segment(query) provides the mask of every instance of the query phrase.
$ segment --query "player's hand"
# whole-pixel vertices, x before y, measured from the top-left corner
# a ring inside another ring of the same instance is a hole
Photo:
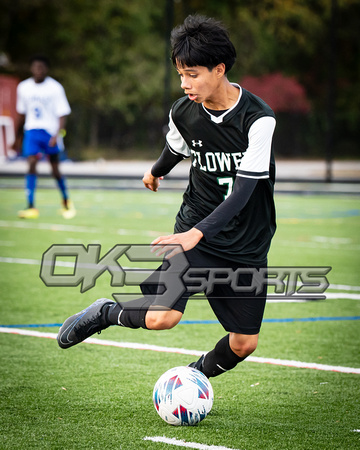
[[[13,148],[15,150],[19,152],[21,150],[22,146],[23,137],[21,134],[20,136],[16,136],[15,141],[11,144],[9,148]]]
[[[154,240],[151,244],[152,248],[151,252],[159,256],[165,253],[169,252],[166,256],[167,259],[170,258],[183,251],[187,251],[195,247],[204,235],[199,229],[193,228],[186,232],[174,234],[166,236],[161,236]]]
[[[149,169],[147,172],[146,171],[142,180],[146,188],[152,191],[157,192],[158,188],[160,184],[160,180],[164,179],[162,178],[164,177],[155,177],[151,174],[151,170]]]
[[[49,147],[55,147],[57,143],[57,134],[56,136],[52,136],[49,141]]]

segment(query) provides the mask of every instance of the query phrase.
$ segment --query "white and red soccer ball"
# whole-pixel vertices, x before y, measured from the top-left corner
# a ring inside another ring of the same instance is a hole
[[[211,410],[213,402],[213,389],[208,379],[203,373],[196,369],[185,366],[181,366],[170,369],[159,378],[154,387],[153,394],[153,400],[156,411],[164,421],[172,425],[195,425],[204,419]]]

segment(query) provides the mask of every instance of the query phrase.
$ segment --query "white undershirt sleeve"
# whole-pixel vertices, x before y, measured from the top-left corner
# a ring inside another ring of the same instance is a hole
[[[272,138],[276,122],[274,118],[269,116],[258,118],[251,126],[248,135],[249,145],[241,161],[237,174],[237,176],[258,179],[269,178],[269,166],[270,162]]]
[[[169,118],[169,130],[166,136],[166,141],[169,147],[169,151],[175,152],[175,154],[181,155],[184,157],[190,157],[190,149],[177,128],[172,119],[172,111],[170,111]]]

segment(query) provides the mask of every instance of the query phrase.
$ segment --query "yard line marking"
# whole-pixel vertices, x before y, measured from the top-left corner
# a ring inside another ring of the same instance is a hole
[[[339,292],[340,293],[327,293],[325,294],[327,299],[347,299],[360,300],[360,294],[343,293]]]
[[[325,371],[330,371],[344,373],[360,374],[360,368],[354,368],[341,366],[323,365],[325,364],[312,363],[290,360],[285,360],[269,358],[257,357],[248,356],[247,361],[252,362],[271,364],[289,367],[294,367],[298,368],[311,369]]]
[[[188,442],[183,440],[179,440],[174,438],[168,438],[164,436],[160,436],[148,437],[148,436],[143,438],[143,440],[157,442],[182,447],[203,450],[237,450],[223,446],[209,445],[192,442]]]
[[[0,246],[9,247],[15,246],[15,242],[11,241],[0,241]]]
[[[84,233],[100,233],[103,231],[101,229],[93,227],[79,226],[59,224],[47,223],[34,223],[14,221],[10,221],[0,220],[0,227],[11,228],[33,229],[38,230],[38,229],[56,231],[64,231]],[[152,237],[160,235],[165,232],[158,231],[146,230],[139,230],[119,229],[115,232],[120,235],[129,235],[134,236],[138,235]]]
[[[35,229],[58,231],[80,232],[97,233],[101,232],[101,230],[97,228],[93,227],[78,226],[70,225],[59,224],[45,223],[34,223],[15,221],[8,221],[0,220],[0,227],[12,228]]]
[[[354,286],[344,285],[330,284],[329,289],[338,290],[349,290],[360,291],[360,286]]]
[[[30,259],[20,258],[4,257],[0,257],[0,263],[18,264],[31,265],[40,265],[41,263],[41,261],[40,260]]]
[[[84,343],[123,348],[142,350],[146,350],[169,353],[173,353],[196,356],[200,356],[207,352],[203,351],[191,350],[181,348],[167,347],[147,344],[112,341],[95,338],[89,338],[84,341]],[[298,361],[259,357],[250,356],[245,359],[249,362],[264,363],[282,366],[330,371],[345,373],[360,374],[360,368],[355,368],[340,366],[334,366],[315,363],[310,363]],[[57,334],[53,333],[42,332],[31,330],[26,330],[14,328],[0,328],[0,333],[14,334],[19,335],[45,338],[56,339]]]
[[[43,261],[39,260],[20,258],[4,257],[0,257],[0,263],[18,264],[41,265]],[[75,262],[70,261],[66,261],[56,260],[56,265],[55,263],[54,267],[68,267],[75,270]],[[98,265],[95,263],[77,263],[76,267],[81,268],[94,269],[98,269]],[[150,269],[138,268],[122,266],[123,270],[132,270],[149,271],[153,271],[156,269]],[[117,266],[108,266],[109,269],[116,270],[120,268]],[[44,265],[52,266],[52,263],[45,262]]]
[[[287,247],[291,245],[293,247],[304,247],[314,249],[331,250],[336,249],[340,249],[344,251],[352,252],[352,251],[360,249],[360,245],[352,244],[353,245],[348,244],[344,245],[336,244],[331,244],[316,242],[293,241],[285,240],[280,240],[276,242],[276,246],[282,246]],[[278,221],[281,222],[281,220]]]

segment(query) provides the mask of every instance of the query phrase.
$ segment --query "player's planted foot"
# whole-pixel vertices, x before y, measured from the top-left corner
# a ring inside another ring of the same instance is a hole
[[[38,209],[34,208],[29,208],[27,209],[18,211],[18,216],[19,218],[28,219],[36,219],[39,217],[39,213]]]
[[[67,205],[64,205],[60,212],[64,219],[72,219],[76,214],[76,210],[74,205],[72,201],[70,200],[68,200],[66,204]]]
[[[111,324],[108,318],[108,312],[109,306],[114,305],[116,302],[106,298],[101,298],[85,309],[78,313],[66,319],[62,326],[60,328],[57,338],[58,344],[61,348],[65,349],[77,344],[94,334],[109,327]]]
[[[199,359],[198,361],[188,364],[188,367],[191,367],[196,369],[202,372],[203,372],[203,363],[205,356],[206,355],[202,355]]]

